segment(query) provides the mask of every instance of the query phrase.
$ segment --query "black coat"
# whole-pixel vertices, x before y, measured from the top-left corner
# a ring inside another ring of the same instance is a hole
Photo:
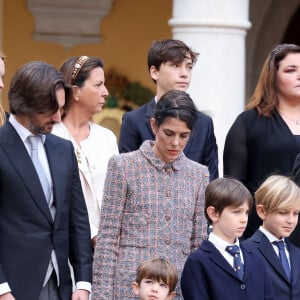
[[[287,125],[276,110],[268,117],[263,116],[259,117],[256,109],[252,109],[241,113],[234,122],[228,133],[226,138],[223,156],[224,168],[224,176],[236,178],[245,184],[249,191],[253,194],[264,180],[271,175],[282,175],[291,176],[294,162],[296,156],[300,151],[300,147],[296,137],[292,133]],[[245,238],[251,236],[256,230],[262,222],[258,217],[254,207],[249,219],[247,228],[244,234]]]
[[[92,282],[92,252],[90,240],[90,230],[87,212],[79,178],[78,167],[73,148],[70,142],[50,134],[46,136],[45,147],[53,184],[53,194],[56,210],[55,219],[53,220],[38,177],[30,157],[21,138],[8,120],[0,129],[0,283],[8,283],[16,299],[29,300],[38,299],[50,260],[51,250],[55,251],[58,263],[60,284],[59,292],[62,299],[71,299],[72,285],[68,258],[73,266],[76,281],[83,281]]]

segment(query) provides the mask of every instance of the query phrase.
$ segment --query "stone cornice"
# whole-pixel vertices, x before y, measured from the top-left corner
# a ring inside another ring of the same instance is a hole
[[[27,0],[27,5],[29,10],[35,18],[35,31],[33,34],[33,38],[38,40],[56,43],[62,45],[66,48],[71,48],[78,44],[97,43],[101,41],[100,26],[102,20],[110,11],[113,0],[31,0]]]

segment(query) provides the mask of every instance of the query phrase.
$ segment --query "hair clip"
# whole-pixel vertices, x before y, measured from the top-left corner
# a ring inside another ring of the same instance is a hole
[[[78,74],[82,67],[89,58],[88,56],[81,56],[77,61],[74,66],[71,76],[71,83],[73,84]]]
[[[284,43],[286,44],[280,44],[271,51],[270,56],[269,65],[271,68],[271,65],[278,53],[287,48],[294,49],[292,48],[297,48],[298,46],[294,44],[288,44]]]

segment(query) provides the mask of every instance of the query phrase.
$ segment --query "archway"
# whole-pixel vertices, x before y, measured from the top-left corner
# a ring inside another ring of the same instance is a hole
[[[295,44],[300,45],[300,4],[298,8],[296,11],[290,21],[282,39],[282,43],[291,43]]]

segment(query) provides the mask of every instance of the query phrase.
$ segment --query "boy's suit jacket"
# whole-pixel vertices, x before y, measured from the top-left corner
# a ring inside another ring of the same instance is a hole
[[[25,300],[34,300],[38,299],[50,260],[50,255],[53,248],[56,253],[59,271],[60,286],[59,290],[61,299],[70,299],[72,290],[72,284],[68,262],[68,258],[73,265],[76,281],[91,282],[92,272],[92,251],[90,243],[90,232],[87,211],[82,192],[77,163],[71,143],[53,135],[46,135],[45,148],[53,183],[53,194],[56,211],[54,222],[51,216],[42,188],[30,157],[19,135],[10,123],[6,122],[0,129],[0,284],[7,281],[15,298]]]
[[[218,177],[218,152],[212,119],[208,116],[201,112],[198,112],[195,121],[194,127],[188,142],[184,150],[185,155],[190,159],[208,167],[210,174],[210,180],[214,179]],[[123,115],[122,123],[120,132],[119,147],[120,154],[121,153],[133,151],[138,149],[145,140],[154,140],[155,138],[150,125],[150,120],[153,116],[156,103],[154,97],[152,100],[139,108]]]
[[[243,242],[244,245],[252,249],[252,251],[256,251],[263,259],[272,282],[276,296],[276,300],[300,300],[300,249],[295,246],[290,242],[286,240],[288,250],[289,250],[291,269],[291,283],[288,279],[282,266],[279,258],[275,252],[271,244],[266,236],[259,230],[257,230],[252,237]]]
[[[181,285],[183,296],[185,300],[244,300],[275,300],[274,293],[272,286],[262,262],[258,255],[250,251],[241,245],[245,265],[244,272],[244,276],[243,281],[239,279],[231,265],[226,260],[213,244],[206,239],[197,250],[190,255],[185,264],[184,269],[182,274]]]
[[[292,172],[292,179],[296,182],[299,187],[300,185],[300,153],[298,153],[295,159]],[[290,241],[299,248],[300,248],[300,217],[298,220],[298,223],[296,227],[292,233],[289,238]]]

